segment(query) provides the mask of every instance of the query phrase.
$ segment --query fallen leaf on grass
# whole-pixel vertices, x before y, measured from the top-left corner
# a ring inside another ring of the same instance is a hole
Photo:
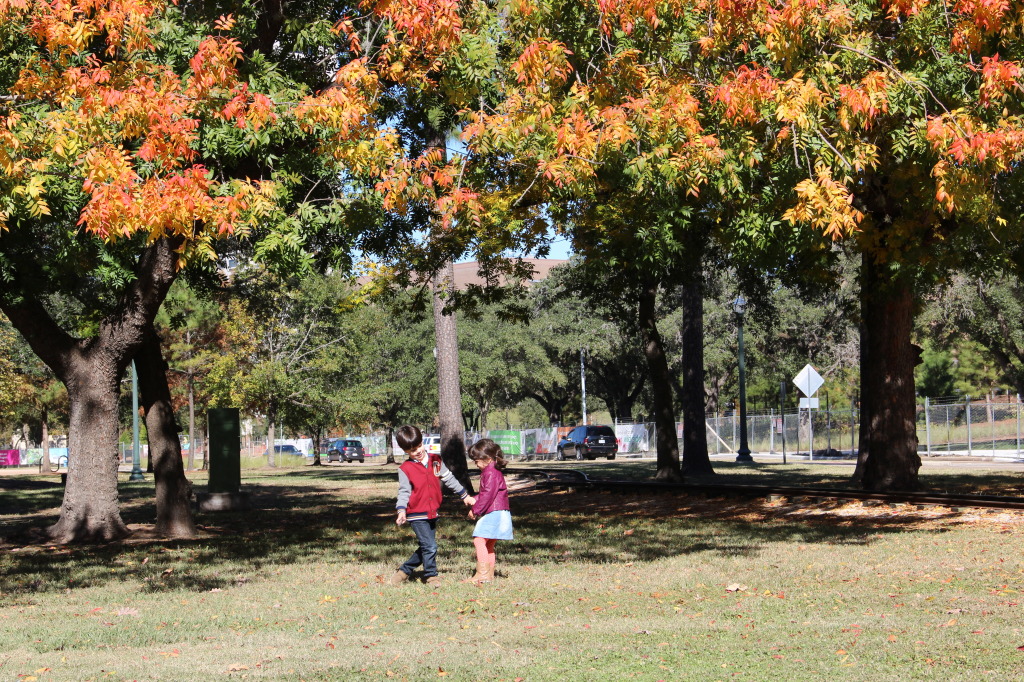
[[[745,585],[741,585],[737,583],[733,583],[726,587],[726,591],[730,592],[745,591],[749,588]]]
[[[250,670],[248,666],[240,664],[230,664],[225,672],[234,672],[246,670]]]

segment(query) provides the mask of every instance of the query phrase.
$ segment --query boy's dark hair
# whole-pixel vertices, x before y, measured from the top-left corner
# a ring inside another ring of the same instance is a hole
[[[404,425],[395,430],[395,439],[402,450],[407,451],[417,448],[423,441],[422,433],[418,427],[411,425]]]
[[[494,461],[495,467],[499,470],[503,470],[507,464],[504,458],[504,454],[499,445],[490,439],[484,438],[473,444],[469,449],[468,456],[475,461],[489,459]]]

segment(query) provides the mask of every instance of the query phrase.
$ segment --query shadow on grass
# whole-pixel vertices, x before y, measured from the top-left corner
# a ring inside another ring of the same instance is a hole
[[[828,460],[812,462],[793,462],[786,464],[777,461],[767,462],[740,463],[728,461],[712,461],[715,474],[686,477],[689,483],[725,485],[768,485],[798,487],[817,487],[839,489],[857,489],[851,482],[855,462],[851,460]],[[926,491],[949,493],[1001,495],[1011,497],[1024,495],[1024,471],[967,469],[952,471],[928,467],[920,470],[920,480]],[[656,464],[649,460],[637,461],[610,461],[512,463],[515,468],[573,469],[581,471],[596,480],[651,480],[656,472]]]
[[[49,546],[9,544],[0,551],[0,604],[31,603],[33,594],[137,581],[144,592],[207,591],[268,578],[278,566],[297,564],[398,564],[415,547],[411,532],[394,524],[393,475],[351,471],[345,474],[346,483],[389,483],[375,488],[359,488],[361,497],[355,499],[355,488],[325,488],[323,478],[304,470],[247,477],[244,487],[252,493],[253,511],[198,515],[202,537],[189,540],[146,540],[143,531],[123,542],[102,546]],[[756,557],[767,544],[789,542],[847,546],[867,544],[884,534],[907,531],[918,520],[895,516],[866,519],[832,517],[816,522],[780,517],[776,510],[768,513],[762,503],[679,497],[546,492],[535,490],[515,493],[512,499],[517,538],[502,545],[503,564],[518,565],[652,561],[673,556],[705,554]],[[472,526],[459,502],[447,498],[437,530],[443,558],[470,551]],[[133,527],[152,522],[152,484],[122,485],[122,517]],[[59,504],[59,487],[32,484],[2,491],[17,495],[18,508],[36,515]],[[9,540],[26,530],[8,522]]]

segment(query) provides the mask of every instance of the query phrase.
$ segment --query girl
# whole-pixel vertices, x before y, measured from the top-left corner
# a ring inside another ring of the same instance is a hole
[[[479,519],[473,532],[477,561],[476,574],[464,582],[479,584],[489,582],[494,579],[495,559],[495,545],[497,540],[510,540],[514,537],[506,482],[502,471],[506,465],[501,448],[491,439],[482,439],[471,446],[468,454],[480,471],[479,491],[475,503],[469,513],[470,519]]]

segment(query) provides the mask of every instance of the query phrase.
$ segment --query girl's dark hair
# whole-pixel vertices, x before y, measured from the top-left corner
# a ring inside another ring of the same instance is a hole
[[[503,452],[499,445],[492,440],[486,438],[478,441],[469,448],[468,456],[475,461],[486,460],[486,459],[493,460],[495,466],[498,470],[502,470],[507,466]]]

